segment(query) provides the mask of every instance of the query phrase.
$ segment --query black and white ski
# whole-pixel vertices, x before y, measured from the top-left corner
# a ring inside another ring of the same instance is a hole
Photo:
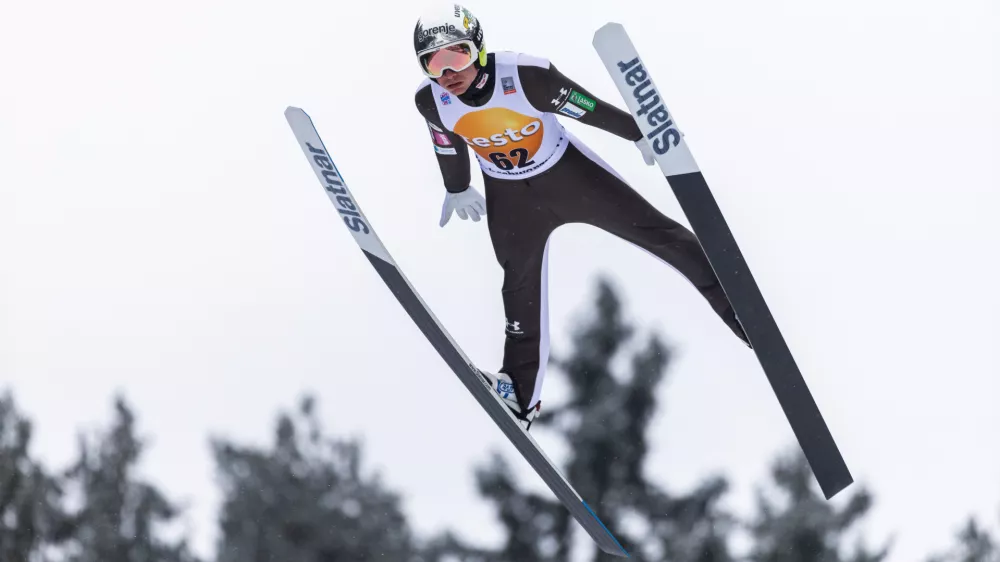
[[[321,184],[365,256],[409,315],[459,379],[567,509],[604,552],[623,557],[630,556],[540,448],[528,432],[524,430],[496,392],[491,388],[478,369],[447,332],[402,273],[362,212],[325,147],[310,117],[301,108],[288,107],[284,114],[299,144]]]
[[[824,494],[828,500],[851,484],[853,479],[825,422],[750,271],[729,227],[672,114],[668,112],[664,99],[656,87],[650,74],[621,23],[607,23],[595,32],[593,44],[637,124],[651,145],[658,163],[732,304],[774,392]]]

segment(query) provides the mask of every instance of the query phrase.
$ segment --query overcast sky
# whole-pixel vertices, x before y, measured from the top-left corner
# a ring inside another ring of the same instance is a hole
[[[268,441],[275,414],[307,390],[317,391],[327,428],[341,435],[365,435],[369,460],[404,497],[419,532],[456,528],[489,544],[497,539],[490,510],[475,494],[470,467],[494,447],[516,454],[404,314],[338,220],[282,117],[286,105],[309,111],[359,202],[405,273],[471,357],[486,369],[498,367],[502,349],[501,275],[483,223],[456,221],[438,228],[442,188],[427,131],[411,100],[421,77],[410,48],[412,28],[421,6],[410,2],[250,2],[195,0],[159,2],[9,2],[0,18],[0,381],[38,423],[34,452],[51,463],[66,463],[75,452],[75,431],[108,422],[112,394],[121,390],[137,408],[141,432],[151,440],[142,471],[191,506],[199,552],[211,552],[217,497],[207,439],[212,433],[260,443]],[[1000,501],[1000,355],[998,124],[998,13],[990,0],[842,2],[547,2],[512,0],[466,4],[484,24],[487,46],[544,56],[604,100],[626,107],[591,44],[593,32],[609,20],[623,23],[664,94],[713,190],[856,479],[878,494],[868,533],[874,541],[896,533],[893,562],[908,562],[945,545],[969,513],[996,523]],[[795,441],[752,352],[740,346],[687,282],[640,250],[589,227],[568,226],[555,233],[550,250],[550,303],[555,351],[565,349],[568,327],[589,302],[596,273],[611,273],[635,321],[661,332],[678,350],[654,425],[651,475],[677,492],[686,490],[708,472],[724,471],[736,480],[730,505],[745,510],[773,455]],[[663,211],[687,224],[659,169],[646,167],[633,144],[575,122],[566,124]],[[556,379],[542,397],[559,400]],[[539,434],[558,460],[561,449]]]

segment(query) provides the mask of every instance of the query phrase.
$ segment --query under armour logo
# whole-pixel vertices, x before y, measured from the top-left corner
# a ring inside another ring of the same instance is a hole
[[[551,100],[551,103],[556,106],[559,106],[567,96],[569,92],[566,88],[559,88],[560,95],[556,98]]]

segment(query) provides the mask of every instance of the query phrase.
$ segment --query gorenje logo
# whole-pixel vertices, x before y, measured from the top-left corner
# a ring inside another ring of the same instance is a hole
[[[323,149],[314,147],[306,141],[306,145],[313,156],[314,161],[323,169],[322,174],[325,183],[324,187],[330,193],[334,194],[338,210],[343,216],[344,223],[353,231],[369,234],[370,230],[361,217],[358,208],[349,195],[339,174],[335,171],[332,161]]]
[[[681,134],[675,126],[666,108],[652,84],[645,69],[637,57],[628,62],[618,62],[617,67],[624,76],[626,83],[634,88],[631,94],[641,107],[636,113],[640,116],[645,115],[649,125],[657,128],[646,135],[656,153],[661,155],[667,152],[671,146],[677,146],[681,140]],[[648,103],[643,103],[651,99]]]
[[[457,31],[457,28],[452,24],[447,24],[423,29],[420,34],[421,38],[442,33],[448,33]]]

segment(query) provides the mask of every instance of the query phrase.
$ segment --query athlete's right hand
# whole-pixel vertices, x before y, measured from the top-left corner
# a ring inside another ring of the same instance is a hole
[[[646,138],[643,137],[634,142],[636,146],[640,151],[647,166],[651,166],[655,165],[655,158],[651,147]]]
[[[442,207],[442,212],[439,226],[444,227],[449,220],[453,211],[456,212],[461,219],[466,220],[471,216],[474,222],[478,222],[482,215],[486,215],[486,207],[484,198],[471,184],[466,190],[457,193],[447,192]]]

